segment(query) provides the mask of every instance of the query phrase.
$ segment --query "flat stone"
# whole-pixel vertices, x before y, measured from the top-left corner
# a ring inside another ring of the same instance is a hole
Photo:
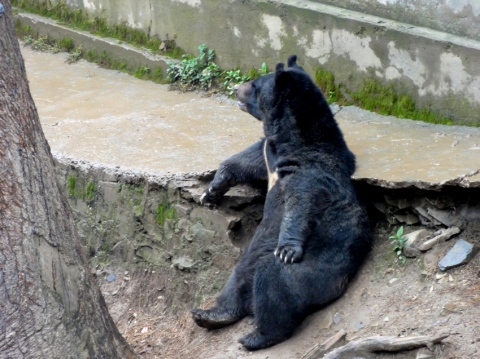
[[[361,321],[359,321],[355,323],[355,327],[358,331],[359,330],[365,327],[364,323]]]
[[[331,313],[332,312],[328,312],[325,316],[324,318],[321,322],[319,326],[322,329],[329,329],[333,323],[333,317]]]
[[[112,273],[107,277],[107,281],[110,282],[112,282],[116,280],[116,275],[113,273]]]
[[[457,266],[468,263],[475,255],[478,251],[478,247],[470,243],[463,240],[464,239],[459,239],[455,244],[445,256],[438,264],[440,270],[444,271]]]
[[[341,317],[340,313],[336,312],[333,317],[333,321],[336,325],[337,324],[341,321]]]

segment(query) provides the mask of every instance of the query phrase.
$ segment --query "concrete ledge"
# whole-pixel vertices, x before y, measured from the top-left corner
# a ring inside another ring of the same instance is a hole
[[[221,161],[251,145],[262,136],[261,123],[238,108],[234,101],[223,98],[205,98],[193,93],[178,94],[167,90],[166,86],[139,80],[120,72],[103,69],[84,61],[70,65],[64,64],[65,54],[38,53],[24,47],[23,52],[32,94],[37,106],[45,135],[56,157],[75,158],[94,163],[149,173],[156,173],[166,177],[195,172],[215,171]],[[471,188],[480,186],[480,128],[435,125],[383,116],[353,107],[337,107],[335,116],[344,134],[349,147],[357,157],[357,170],[354,176],[355,180],[393,189],[408,188],[439,190],[450,186]]]
[[[69,28],[60,24],[56,21],[33,14],[23,13],[19,13],[14,17],[19,20],[25,25],[29,26],[37,31],[42,35],[46,35],[55,40],[60,40],[65,37],[71,38],[74,42],[76,46],[82,45],[84,51],[93,50],[100,54],[104,53],[110,58],[119,62],[127,62],[127,69],[133,71],[142,66],[146,66],[152,69],[160,67],[165,75],[168,68],[167,62],[174,62],[179,61],[167,57],[153,54],[150,51],[137,48],[128,44],[122,43],[115,39],[99,37],[84,31]]]

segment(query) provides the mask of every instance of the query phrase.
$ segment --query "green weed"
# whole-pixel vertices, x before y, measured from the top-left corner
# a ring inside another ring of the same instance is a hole
[[[236,85],[239,85],[252,79],[246,74],[242,74],[240,70],[230,70],[222,73],[223,80],[220,86],[220,88],[224,91],[231,97],[232,97],[235,91],[234,89]]]
[[[73,175],[69,175],[68,177],[68,181],[67,186],[68,186],[69,194],[74,197],[76,196],[76,179]]]
[[[65,37],[61,39],[58,46],[67,52],[71,52],[75,47],[73,39],[66,37]]]
[[[68,57],[67,59],[67,63],[74,63],[78,61],[82,58],[83,54],[83,48],[81,44],[80,46],[76,48],[72,51],[70,52]]]
[[[24,42],[25,46],[30,46],[33,50],[38,51],[56,53],[60,52],[60,48],[59,48],[57,43],[56,42],[49,39],[48,36],[41,36],[37,38],[35,38],[30,35],[26,35],[24,38]]]
[[[406,258],[403,254],[403,250],[405,243],[407,240],[407,238],[403,236],[403,226],[401,226],[397,231],[395,235],[390,236],[389,238],[392,239],[393,249],[395,252],[399,261],[403,264],[407,263],[406,262]]]
[[[168,62],[169,68],[167,71],[167,78],[173,83],[178,81],[187,89],[191,89],[200,88],[204,90],[210,89],[214,80],[222,73],[218,65],[214,62],[215,54],[213,50],[208,50],[207,46],[203,44],[198,47],[200,55],[197,58],[192,55],[183,55],[181,62],[178,63]]]
[[[335,78],[333,73],[327,70],[320,68],[316,68],[315,71],[314,81],[321,90],[329,104],[333,103],[337,103],[340,105],[347,105],[349,104],[347,100],[341,91],[340,86],[335,84]]]
[[[85,200],[90,200],[90,201],[94,199],[95,195],[96,188],[94,182],[92,181],[90,181],[87,185],[84,192],[84,196],[83,196]]]
[[[366,79],[362,87],[355,92],[350,93],[353,99],[355,105],[365,109],[371,111],[384,115],[391,115],[400,118],[406,118],[430,123],[452,125],[453,121],[447,118],[435,115],[434,113],[426,109],[418,109],[415,105],[414,101],[409,96],[398,94],[392,85],[384,85],[375,79]]]

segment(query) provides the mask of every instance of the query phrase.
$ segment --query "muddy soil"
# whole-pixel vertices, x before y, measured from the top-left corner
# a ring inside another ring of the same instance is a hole
[[[162,289],[165,279],[153,269],[142,269],[133,274],[129,280],[107,281],[107,271],[99,280],[111,313],[121,332],[140,354],[144,358],[185,358],[236,359],[245,357],[263,359],[284,359],[299,358],[313,346],[324,341],[342,329],[347,332],[347,341],[375,335],[399,336],[449,334],[448,338],[431,353],[426,349],[420,351],[425,354],[430,353],[432,358],[448,358],[463,359],[480,357],[480,271],[480,254],[467,265],[450,270],[446,274],[438,270],[437,263],[459,237],[478,243],[480,226],[473,224],[458,236],[438,246],[416,259],[410,259],[404,264],[398,263],[388,237],[397,229],[380,222],[375,229],[375,242],[371,254],[343,297],[306,319],[291,339],[271,348],[251,353],[245,350],[236,340],[253,329],[252,319],[247,318],[230,327],[210,332],[196,326],[187,311],[171,314],[164,304],[168,296]],[[395,354],[380,354],[375,358],[393,358],[416,359],[419,349]],[[407,227],[406,232],[416,230],[422,227]],[[211,305],[212,299],[204,305]]]

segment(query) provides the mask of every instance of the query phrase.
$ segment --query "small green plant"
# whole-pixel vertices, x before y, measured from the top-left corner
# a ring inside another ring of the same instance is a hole
[[[260,76],[266,75],[268,72],[267,66],[265,62],[263,62],[260,69],[259,68],[259,72]]]
[[[147,78],[150,73],[150,68],[146,66],[141,66],[143,67],[140,67],[133,73],[134,77],[141,79]]]
[[[316,84],[321,90],[324,95],[325,95],[326,99],[329,104],[333,103],[337,103],[340,105],[346,105],[347,101],[340,90],[340,86],[335,84],[335,78],[333,73],[327,70],[320,68],[316,68],[314,80]]]
[[[76,196],[76,179],[74,176],[70,175],[68,177],[68,183],[67,183],[69,191],[69,194],[74,197]]]
[[[90,201],[94,199],[95,195],[96,188],[94,182],[92,181],[90,181],[87,185],[85,189],[84,198],[85,199]]]
[[[68,52],[71,52],[75,47],[73,40],[74,39],[72,39],[68,37],[65,37],[61,39],[59,43],[59,47]]]
[[[228,93],[230,97],[234,95],[235,90],[234,89],[236,85],[239,85],[250,80],[249,76],[245,74],[242,75],[240,70],[228,70],[230,71],[226,71],[222,74],[223,80],[224,80],[220,86],[222,90],[223,90]]]
[[[403,234],[403,226],[402,226],[397,230],[396,234],[389,237],[392,241],[393,247],[393,251],[395,251],[398,259],[402,264],[406,264],[406,258],[402,253],[405,243],[407,239]]]
[[[208,50],[207,46],[203,44],[198,47],[200,55],[197,58],[192,55],[183,55],[182,60],[178,63],[168,62],[169,68],[167,71],[167,78],[173,83],[178,81],[188,89],[200,88],[207,91],[212,85],[213,81],[220,75],[221,71],[218,65],[214,62],[215,54],[213,50]]]
[[[51,41],[48,37],[49,36],[41,36],[37,38],[34,38],[34,37],[30,35],[26,35],[24,38],[24,42],[25,46],[30,46],[33,50],[38,51],[46,52],[57,53],[61,50],[60,49],[56,42]]]
[[[70,52],[68,57],[66,61],[71,64],[72,63],[74,63],[80,60],[83,56],[83,49],[81,44],[80,46],[76,48],[71,52]]]
[[[249,80],[253,80],[268,73],[268,69],[267,66],[265,62],[263,62],[261,67],[260,69],[254,68],[249,69],[246,73],[246,77],[247,76],[251,79]]]

